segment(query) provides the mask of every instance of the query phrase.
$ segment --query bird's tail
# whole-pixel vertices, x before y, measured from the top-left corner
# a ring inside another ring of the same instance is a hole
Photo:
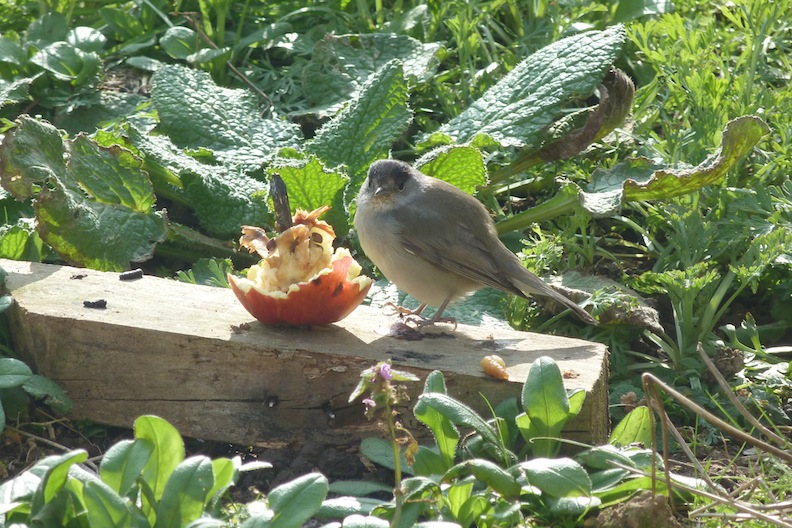
[[[528,273],[522,274],[520,278],[514,280],[514,284],[525,296],[538,295],[551,298],[566,307],[572,310],[580,319],[588,324],[597,325],[598,321],[576,303],[557,290],[552,287],[533,274],[529,273],[525,270]]]

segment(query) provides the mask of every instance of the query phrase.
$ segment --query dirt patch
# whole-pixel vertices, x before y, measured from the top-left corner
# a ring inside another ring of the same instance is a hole
[[[604,510],[585,524],[589,528],[682,528],[682,524],[676,518],[670,506],[666,497],[652,494],[651,492],[646,491],[638,494],[628,501]]]

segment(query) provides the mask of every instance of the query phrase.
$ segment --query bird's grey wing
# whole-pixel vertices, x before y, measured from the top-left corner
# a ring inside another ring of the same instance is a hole
[[[495,254],[488,247],[485,241],[471,233],[462,223],[449,222],[447,217],[442,224],[431,213],[422,215],[419,223],[414,216],[408,225],[422,225],[421,229],[406,230],[399,234],[404,248],[417,257],[476,282],[517,295],[524,295],[502,271],[495,259],[504,256]],[[513,254],[506,257],[517,259]]]

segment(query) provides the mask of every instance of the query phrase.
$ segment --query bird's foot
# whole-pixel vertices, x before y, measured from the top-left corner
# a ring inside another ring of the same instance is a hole
[[[439,317],[435,316],[431,318],[427,318],[419,316],[412,321],[419,328],[436,325],[434,324],[438,323],[453,324],[453,330],[456,331],[458,324],[456,319],[452,317]]]
[[[439,323],[453,324],[455,332],[458,324],[455,318],[451,317],[442,317],[441,313],[437,313],[431,318],[424,317],[422,313],[426,307],[426,303],[413,310],[390,302],[383,305],[394,310],[390,315],[398,315],[402,323],[407,324],[413,323],[416,329],[432,326]]]

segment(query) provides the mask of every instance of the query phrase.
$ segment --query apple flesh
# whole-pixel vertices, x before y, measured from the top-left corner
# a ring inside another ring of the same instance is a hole
[[[293,225],[273,239],[269,239],[261,228],[243,226],[239,244],[262,256],[262,260],[248,270],[246,277],[229,276],[230,285],[238,299],[251,315],[265,324],[303,326],[330,324],[346,317],[363,301],[372,283],[371,278],[360,275],[361,267],[344,247],[333,250],[332,245],[335,235],[332,226],[317,218],[329,208],[323,207],[309,213],[298,210],[293,219]]]

